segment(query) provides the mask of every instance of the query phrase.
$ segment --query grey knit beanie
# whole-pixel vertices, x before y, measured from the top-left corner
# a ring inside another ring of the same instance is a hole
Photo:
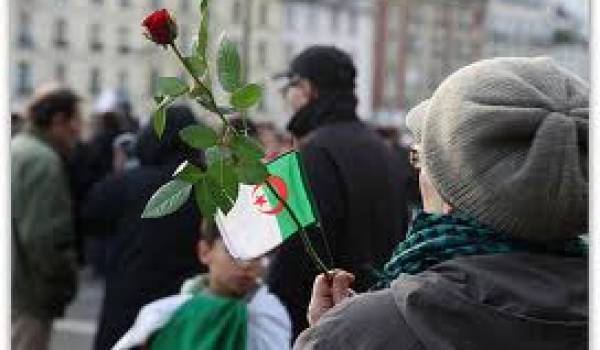
[[[498,231],[513,237],[537,242],[565,239],[587,232],[588,224],[588,104],[589,88],[584,81],[564,70],[549,58],[497,58],[478,62],[459,70],[447,78],[434,93],[416,129],[420,129],[424,165],[428,171],[433,185],[448,203]]]
[[[407,114],[405,118],[406,127],[410,130],[417,144],[421,142],[421,124],[428,109],[430,102],[429,98],[421,102],[410,110]]]

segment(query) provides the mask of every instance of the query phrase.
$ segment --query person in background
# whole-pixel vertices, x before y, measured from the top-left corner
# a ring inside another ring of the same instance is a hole
[[[350,56],[336,48],[328,46],[313,46],[300,53],[292,62],[288,71],[284,74],[289,80],[284,91],[288,103],[294,113],[288,125],[288,129],[297,141],[310,189],[314,197],[321,221],[322,230],[313,230],[309,234],[316,250],[327,263],[352,271],[357,276],[356,289],[363,292],[373,283],[378,269],[382,268],[385,259],[404,236],[407,224],[406,182],[408,177],[402,173],[402,166],[381,138],[360,120],[356,110],[358,101],[355,92],[356,71]],[[269,285],[275,294],[281,298],[291,314],[295,336],[307,327],[306,311],[314,278],[318,272],[307,255],[299,236],[293,236],[279,248],[267,277]]]
[[[180,294],[155,301],[142,308],[133,326],[119,341],[112,350],[122,350],[144,345],[148,350],[168,350],[172,349],[185,350],[208,349],[221,350],[233,349],[246,350],[281,350],[290,348],[291,336],[291,322],[284,307],[275,295],[271,294],[261,278],[266,264],[266,257],[247,261],[235,261],[228,252],[216,225],[204,219],[200,231],[200,238],[197,244],[197,254],[199,262],[208,266],[208,273],[199,275],[189,279],[183,284]]]
[[[130,104],[125,95],[115,90],[105,90],[100,96],[95,103],[93,116],[94,130],[89,146],[89,172],[94,177],[89,181],[93,184],[100,180],[113,171],[114,161],[113,143],[116,137],[122,133],[131,132],[135,132],[139,129],[131,116],[131,109]]]
[[[385,142],[392,150],[392,152],[398,159],[399,164],[401,164],[403,173],[407,174],[407,191],[408,217],[413,218],[413,213],[422,208],[421,200],[419,192],[418,177],[418,173],[410,164],[409,159],[410,152],[408,147],[403,146],[400,142],[400,136],[397,128],[392,126],[379,126],[375,128],[378,134],[382,137]]]
[[[588,229],[589,174],[588,161],[589,87],[585,82],[547,58],[495,58],[474,63],[450,75],[434,93],[431,100],[417,107],[421,112],[409,113],[407,124],[418,142],[412,163],[420,170],[420,187],[425,211],[415,218],[405,240],[399,244],[386,266],[376,291],[348,297],[353,275],[344,271],[332,271],[329,282],[321,275],[315,282],[308,317],[312,326],[299,337],[294,349],[517,349],[588,349],[588,269],[587,244],[581,237]]]
[[[20,114],[16,112],[12,112],[11,115],[11,138],[13,137],[23,129],[24,122],[23,118]]]
[[[27,126],[13,138],[10,145],[11,163],[12,276],[11,291],[11,348],[17,350],[48,349],[52,320],[63,315],[66,307],[77,292],[77,275],[70,195],[63,163],[61,156],[68,154],[80,132],[79,96],[69,89],[54,85],[49,85],[37,89],[26,110]]]
[[[197,224],[200,218],[192,198],[178,211],[165,217],[154,219],[142,219],[141,214],[148,200],[158,188],[170,180],[174,171],[192,152],[179,138],[177,131],[196,122],[190,107],[182,105],[173,105],[166,110],[168,124],[160,140],[155,134],[152,125],[145,126],[142,130],[136,145],[140,166],[120,173],[111,174],[93,187],[84,205],[82,214],[86,233],[107,238],[106,272],[105,293],[94,348],[98,350],[109,349],[132,324],[140,307],[149,302],[175,293],[186,278],[196,275],[201,269],[196,260],[194,249],[197,237]]]
[[[136,154],[137,134],[129,132],[118,135],[113,142],[113,172],[118,173],[133,169],[139,166],[139,159]]]

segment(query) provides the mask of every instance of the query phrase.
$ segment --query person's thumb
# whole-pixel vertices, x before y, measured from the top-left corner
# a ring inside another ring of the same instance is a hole
[[[354,275],[348,272],[342,270],[338,270],[334,272],[332,284],[332,297],[335,305],[337,304],[352,294],[350,288],[355,279]]]

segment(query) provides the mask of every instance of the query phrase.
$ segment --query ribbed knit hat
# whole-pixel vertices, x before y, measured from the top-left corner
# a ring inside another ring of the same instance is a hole
[[[405,120],[407,128],[411,131],[416,143],[421,143],[421,125],[430,103],[430,99],[428,99],[421,102],[410,110],[407,114]]]
[[[549,241],[566,239],[588,231],[588,105],[589,87],[584,81],[560,67],[550,58],[496,58],[481,61],[460,69],[445,80],[434,93],[420,118],[406,123],[420,131],[424,164],[433,184],[445,201],[483,223],[512,237],[533,241]]]

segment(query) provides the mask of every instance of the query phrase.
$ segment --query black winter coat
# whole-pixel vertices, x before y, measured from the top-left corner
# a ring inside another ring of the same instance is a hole
[[[319,211],[321,221],[334,261],[328,261],[328,254],[319,230],[310,231],[311,238],[321,256],[331,267],[342,268],[355,274],[357,278],[355,285],[357,291],[363,291],[370,287],[374,281],[373,269],[381,269],[394,248],[404,237],[408,221],[406,197],[408,175],[404,166],[378,135],[361,122],[355,119],[329,123],[316,129],[304,139],[300,150],[310,187]],[[307,255],[300,239],[296,236],[282,245],[276,254],[268,276],[268,282],[272,291],[279,296],[290,313],[293,324],[294,337],[307,327],[306,313],[314,278],[318,272]]]
[[[87,199],[83,214],[87,233],[108,236],[106,282],[104,299],[94,349],[99,350],[110,349],[132,325],[139,310],[142,306],[157,299],[177,293],[184,280],[204,271],[195,254],[200,219],[192,197],[185,206],[172,214],[159,219],[142,219],[141,215],[148,200],[157,189],[171,179],[171,175],[183,158],[181,151],[173,147],[176,131],[192,121],[178,122],[173,117],[174,125],[168,125],[160,143],[150,127],[143,130],[138,143],[141,166],[119,175],[111,175],[94,186]]]

